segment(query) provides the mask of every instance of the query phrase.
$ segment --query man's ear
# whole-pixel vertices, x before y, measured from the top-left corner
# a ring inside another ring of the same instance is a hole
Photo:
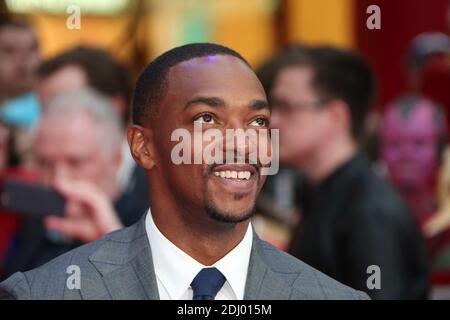
[[[141,126],[136,125],[128,126],[127,133],[127,137],[130,148],[131,153],[135,161],[142,167],[147,170],[149,170],[153,168],[155,164],[154,157],[155,156],[152,151],[153,137],[152,130]]]
[[[340,100],[337,99],[335,100],[330,101],[328,106],[331,118],[331,121],[336,124],[345,129],[351,130],[351,117],[350,110],[346,103]]]

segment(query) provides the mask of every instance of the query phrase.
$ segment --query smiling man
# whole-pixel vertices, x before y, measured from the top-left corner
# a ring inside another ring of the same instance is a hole
[[[246,61],[235,51],[216,44],[191,44],[170,50],[157,58],[144,70],[137,82],[133,107],[133,125],[128,130],[128,139],[133,157],[146,171],[151,188],[152,205],[145,218],[135,225],[112,233],[99,240],[70,252],[37,269],[23,273],[17,273],[0,285],[0,297],[34,299],[187,299],[202,300],[225,299],[364,299],[368,297],[335,281],[287,254],[281,252],[258,238],[250,223],[257,195],[266,179],[261,173],[261,165],[229,161],[225,163],[175,164],[171,155],[176,142],[171,139],[173,131],[182,128],[194,134],[195,125],[201,124],[203,129],[216,129],[224,133],[227,129],[260,130],[267,129],[270,113],[263,88]],[[238,159],[239,152],[248,153],[249,145],[239,148],[238,144],[232,148],[227,142],[223,147],[224,154],[233,151]],[[79,276],[79,282],[71,282],[75,276]],[[191,147],[192,156],[199,151]],[[79,270],[68,275],[67,270]]]

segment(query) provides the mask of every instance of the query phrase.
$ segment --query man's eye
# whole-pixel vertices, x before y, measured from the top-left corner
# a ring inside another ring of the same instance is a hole
[[[258,117],[249,125],[253,126],[264,127],[268,127],[269,123],[269,120],[263,117]]]
[[[203,123],[210,124],[215,123],[213,118],[211,114],[202,114],[194,119],[194,122],[199,123]]]
[[[70,159],[69,162],[70,167],[75,168],[79,168],[85,164],[86,162],[86,160],[81,158],[72,158],[74,159]]]

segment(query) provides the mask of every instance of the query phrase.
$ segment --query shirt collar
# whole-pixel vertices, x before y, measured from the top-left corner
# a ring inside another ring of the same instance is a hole
[[[201,269],[207,267],[195,260],[175,245],[161,233],[155,224],[149,208],[147,215],[145,224],[148,238],[150,243],[155,271],[156,275],[167,291],[170,297],[175,300],[180,299],[189,287],[191,282]],[[251,225],[250,223],[242,241],[226,255],[213,265],[224,275],[231,287],[237,299],[243,299],[253,239],[253,234]]]
[[[231,287],[237,299],[241,300],[244,296],[246,282],[253,240],[253,233],[251,223],[250,223],[244,236],[244,237],[238,245],[221,259],[213,265],[224,275]]]

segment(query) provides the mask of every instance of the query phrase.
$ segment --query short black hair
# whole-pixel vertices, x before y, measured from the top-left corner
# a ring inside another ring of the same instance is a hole
[[[316,90],[322,101],[328,101],[334,99],[339,99],[343,101],[348,105],[351,119],[351,134],[357,142],[363,139],[366,120],[375,102],[376,96],[376,82],[372,69],[368,64],[360,55],[355,52],[348,50],[325,46],[320,46],[316,47],[297,47],[287,50],[283,56],[279,57],[278,70],[273,73],[275,77],[280,71],[286,67],[298,65],[311,68],[313,73],[313,77],[311,85]]]
[[[248,62],[238,53],[231,49],[221,45],[210,43],[194,43],[173,48],[154,59],[143,71],[140,75],[137,81],[132,105],[133,115],[133,123],[144,126],[149,119],[150,115],[154,114],[155,107],[164,97],[168,87],[167,74],[172,67],[180,63],[196,58],[214,55],[227,55],[235,57],[241,60],[250,67]]]
[[[307,64],[307,56],[308,55],[304,54],[308,48],[299,44],[293,44],[288,47],[260,65],[256,73],[257,76],[262,84],[265,91],[270,99],[270,93],[273,87],[276,77],[281,69],[287,66],[298,64]]]
[[[318,47],[316,48],[311,48],[311,57],[313,64],[313,86],[324,99],[340,99],[348,105],[351,118],[351,129],[353,137],[358,141],[364,134],[366,119],[375,103],[376,89],[375,77],[370,67],[361,56],[353,52],[329,47]]]
[[[11,27],[23,29],[28,29],[32,30],[31,26],[27,21],[23,19],[19,19],[8,14],[1,12],[0,13],[0,29],[1,29],[5,27]]]
[[[109,97],[120,96],[124,98],[126,105],[126,111],[123,117],[123,121],[126,126],[130,119],[130,110],[132,91],[131,79],[128,71],[125,66],[119,62],[108,52],[102,49],[84,46],[78,46],[43,62],[37,70],[38,77],[42,79],[53,74],[61,69],[70,65],[79,66],[85,73],[89,86],[101,93]]]

